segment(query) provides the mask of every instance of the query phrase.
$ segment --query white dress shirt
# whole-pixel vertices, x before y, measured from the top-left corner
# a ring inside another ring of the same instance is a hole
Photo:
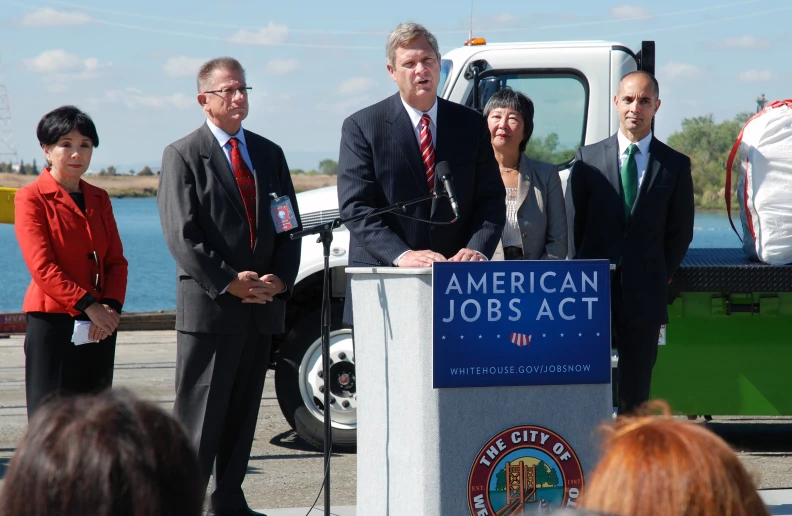
[[[431,108],[425,112],[420,111],[409,105],[401,96],[400,98],[409,116],[413,126],[416,139],[420,149],[420,143],[421,139],[420,135],[421,127],[421,119],[423,114],[428,114],[431,120],[429,126],[432,137],[433,146],[436,148],[437,136],[437,127],[436,123],[437,119],[437,108],[438,104],[437,97]]]
[[[638,149],[634,156],[638,174],[638,190],[640,190],[643,178],[647,169],[649,154],[649,147],[653,134],[651,130],[645,137],[636,143]],[[632,143],[619,129],[617,136],[619,151],[619,165],[620,171],[628,157],[628,149]]]
[[[223,150],[228,163],[232,170],[233,170],[231,158],[232,147],[230,143],[231,138],[237,138],[239,142],[239,148],[243,159],[252,173],[256,175],[248,152],[243,128],[241,127],[235,135],[230,135],[207,119],[207,125]]]

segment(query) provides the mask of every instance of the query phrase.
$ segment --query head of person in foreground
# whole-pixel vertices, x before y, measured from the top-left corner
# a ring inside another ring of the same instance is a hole
[[[655,402],[649,406],[647,413],[661,411],[659,416],[641,415],[619,419],[606,435],[602,456],[583,492],[579,507],[588,511],[615,516],[646,516],[660,514],[670,516],[769,516],[752,479],[728,444],[704,426],[671,418],[666,404]]]
[[[9,465],[0,497],[0,513],[4,516],[74,516],[91,514],[97,516],[159,516],[174,515],[197,516],[201,514],[204,495],[197,460],[188,439],[176,420],[159,408],[138,399],[127,390],[111,390],[97,395],[55,398],[41,406],[33,418]]]

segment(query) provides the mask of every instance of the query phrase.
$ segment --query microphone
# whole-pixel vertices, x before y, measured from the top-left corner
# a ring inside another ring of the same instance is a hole
[[[453,183],[453,179],[449,163],[446,161],[442,161],[437,164],[435,169],[436,177],[439,178],[442,183],[447,196],[448,197],[454,214],[456,219],[460,218],[460,213],[455,194]]]

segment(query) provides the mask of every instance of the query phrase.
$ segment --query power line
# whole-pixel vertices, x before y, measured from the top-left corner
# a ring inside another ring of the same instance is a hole
[[[14,163],[18,162],[18,158],[12,124],[10,108],[7,90],[2,77],[2,69],[0,64],[0,161],[4,161]]]
[[[239,30],[257,31],[262,28],[247,27],[230,24],[171,18],[132,12],[100,8],[63,0],[43,0],[46,4],[59,5],[91,12],[179,24]],[[536,26],[492,28],[482,28],[477,30],[489,33],[502,33],[532,30],[553,30],[569,28],[577,28],[613,24],[624,24],[626,19],[616,19],[598,20]],[[637,16],[629,19],[629,21],[647,21],[671,17],[682,16],[737,7],[759,3],[764,0],[742,0],[734,2],[724,3],[711,6],[699,7],[675,11]],[[350,31],[331,29],[302,29],[289,27],[287,31],[297,34],[307,34],[337,36],[387,36],[390,31]],[[95,22],[108,25],[155,32],[168,33],[168,31],[152,30],[148,28],[121,24],[114,25],[115,22],[93,18]],[[469,29],[434,30],[435,35],[450,34],[467,34]],[[172,32],[173,35],[193,37],[204,39],[228,39],[226,38],[216,38],[178,32]],[[29,4],[14,3],[21,7],[31,8]],[[371,48],[346,45],[342,48]],[[299,44],[291,44],[295,46],[304,46]],[[314,45],[320,47],[328,45]],[[727,20],[732,18],[723,18]]]

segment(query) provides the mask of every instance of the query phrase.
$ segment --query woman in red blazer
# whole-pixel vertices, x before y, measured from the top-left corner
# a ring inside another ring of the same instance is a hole
[[[35,182],[18,190],[15,199],[15,230],[22,253],[32,278],[24,299],[23,311],[27,313],[27,327],[25,344],[27,409],[29,418],[45,397],[64,393],[78,393],[102,390],[112,385],[116,334],[126,290],[128,264],[125,258],[108,193],[81,180],[89,165],[93,149],[98,146],[98,135],[90,117],[73,106],[64,106],[45,115],[38,124],[37,135],[49,164]],[[88,328],[86,344],[78,344],[76,327]]]

